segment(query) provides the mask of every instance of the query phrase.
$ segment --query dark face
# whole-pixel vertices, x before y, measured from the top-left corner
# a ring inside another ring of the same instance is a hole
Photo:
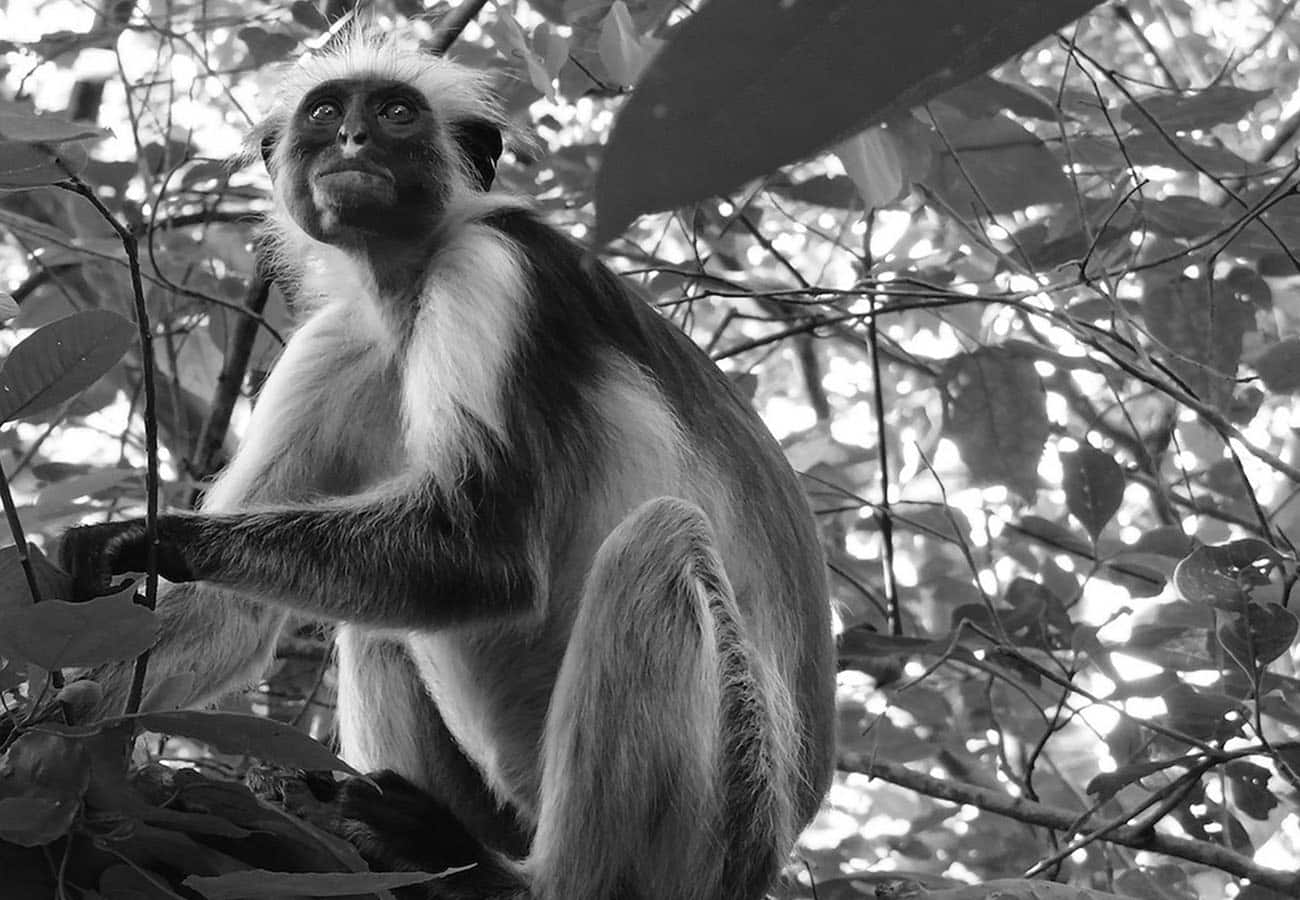
[[[290,179],[285,197],[294,220],[315,239],[338,245],[357,245],[379,240],[417,241],[429,233],[448,197],[447,162],[438,146],[438,124],[422,95],[400,82],[351,79],[323,83],[305,96],[286,131],[291,164],[276,176]]]

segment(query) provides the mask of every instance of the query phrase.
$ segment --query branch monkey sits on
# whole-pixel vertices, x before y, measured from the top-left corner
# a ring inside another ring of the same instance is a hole
[[[159,571],[176,585],[161,598],[162,636],[151,658],[150,684],[187,669],[195,675],[187,702],[199,706],[260,676],[288,611],[338,622],[338,737],[342,757],[360,770],[385,770],[386,799],[363,782],[348,787],[351,835],[385,865],[433,866],[442,846],[463,846],[481,867],[440,885],[433,896],[504,896],[564,900],[760,898],[828,787],[833,751],[833,651],[822,556],[807,502],[775,441],[708,358],[583,249],[540,221],[523,201],[489,191],[506,124],[480,74],[359,31],[289,72],[258,139],[275,186],[271,230],[282,275],[299,284],[305,316],[263,389],[237,456],[209,490],[201,511],[159,517]],[[66,534],[61,557],[85,595],[103,589],[114,574],[145,569],[143,520],[79,527]],[[108,711],[119,709],[131,675],[127,664],[101,671]],[[443,819],[443,834],[384,833],[409,801],[412,820]]]

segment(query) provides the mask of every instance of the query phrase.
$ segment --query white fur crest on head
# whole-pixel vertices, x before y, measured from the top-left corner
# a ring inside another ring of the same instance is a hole
[[[369,78],[397,81],[414,86],[446,120],[484,119],[504,127],[506,121],[497,104],[487,75],[423,50],[393,35],[358,26],[340,34],[323,49],[304,55],[296,64],[285,71],[277,89],[273,115],[290,115],[307,92],[325,82],[342,79]]]

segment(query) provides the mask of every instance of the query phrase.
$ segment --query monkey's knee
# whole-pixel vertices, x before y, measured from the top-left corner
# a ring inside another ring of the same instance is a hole
[[[599,549],[588,577],[585,595],[607,606],[625,607],[640,600],[655,605],[651,613],[663,612],[665,602],[683,601],[693,605],[700,599],[699,591],[731,591],[718,554],[712,526],[703,510],[687,500],[664,496],[647,501],[629,513],[607,537]]]

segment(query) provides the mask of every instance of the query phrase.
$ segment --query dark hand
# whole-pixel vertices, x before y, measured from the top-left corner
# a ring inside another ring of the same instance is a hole
[[[145,572],[148,562],[144,519],[91,525],[72,528],[64,534],[59,553],[60,564],[73,578],[73,601],[80,601],[111,592],[113,576],[129,572]],[[158,572],[173,583],[193,580],[193,575],[177,549],[161,542],[158,548]]]

